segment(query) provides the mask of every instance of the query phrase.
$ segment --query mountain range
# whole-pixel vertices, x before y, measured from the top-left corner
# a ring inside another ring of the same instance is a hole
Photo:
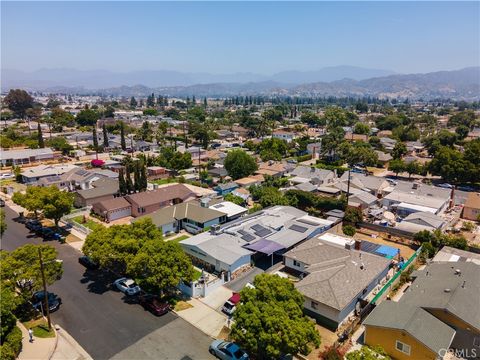
[[[337,96],[395,98],[426,99],[447,98],[461,100],[480,100],[480,67],[472,67],[451,71],[444,71],[416,74],[397,74],[390,70],[370,69],[348,66],[336,66],[308,72],[296,71],[286,71],[269,76],[250,73],[241,73],[217,75],[205,73],[184,73],[172,71],[144,71],[125,73],[115,73],[101,70],[93,71],[83,71],[67,69],[45,69],[29,73],[13,70],[1,70],[2,91],[17,87],[55,93],[100,94],[118,96],[146,96],[153,92],[158,95],[178,96],[217,97],[244,95],[275,95],[316,97]]]

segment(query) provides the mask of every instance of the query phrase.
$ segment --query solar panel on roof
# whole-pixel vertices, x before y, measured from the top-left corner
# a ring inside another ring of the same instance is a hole
[[[244,240],[248,242],[249,242],[256,239],[254,236],[247,233],[241,237]]]
[[[222,204],[219,204],[212,206],[217,209],[220,208],[224,207],[224,205]]]
[[[265,227],[263,227],[263,226],[259,224],[254,224],[256,225],[251,226],[251,230],[252,229],[256,231],[259,231],[265,229]]]
[[[314,226],[318,226],[319,224],[312,221],[310,221],[303,219],[298,219],[297,222],[299,222],[309,225]]]
[[[308,228],[294,224],[290,226],[289,229],[302,233],[306,232],[308,229]]]
[[[81,169],[76,172],[76,173],[81,176],[82,176],[88,173],[88,171]]]
[[[265,228],[261,229],[263,230],[255,231],[255,235],[257,235],[259,237],[264,237],[272,232],[271,230]]]

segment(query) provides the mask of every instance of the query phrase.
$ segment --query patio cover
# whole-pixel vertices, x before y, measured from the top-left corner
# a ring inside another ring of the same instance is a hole
[[[249,250],[250,250],[263,253],[263,254],[270,255],[277,251],[285,249],[285,247],[273,241],[271,241],[266,239],[262,239],[254,243],[243,246],[245,248]]]

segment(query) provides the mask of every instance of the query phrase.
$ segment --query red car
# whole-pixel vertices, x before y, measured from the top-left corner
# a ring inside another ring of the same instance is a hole
[[[159,298],[154,295],[147,294],[143,295],[140,295],[138,298],[139,304],[143,306],[144,308],[152,313],[157,316],[160,316],[166,314],[170,309],[170,305],[167,303],[161,302]]]

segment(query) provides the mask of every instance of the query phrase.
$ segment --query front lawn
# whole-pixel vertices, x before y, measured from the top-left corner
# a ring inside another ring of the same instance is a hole
[[[174,239],[170,240],[166,239],[167,241],[171,241],[179,243],[181,241],[189,238],[191,236],[186,235],[182,235]]]
[[[92,230],[93,230],[97,227],[102,225],[88,218],[86,218],[86,222],[82,222],[84,221],[84,217],[85,216],[82,215],[72,218],[72,222],[73,221],[83,226]]]
[[[55,337],[55,333],[53,329],[49,331],[48,328],[48,324],[43,318],[39,318],[39,319],[30,320],[30,321],[24,323],[25,327],[28,329],[32,329],[34,337],[43,338],[48,338]]]

